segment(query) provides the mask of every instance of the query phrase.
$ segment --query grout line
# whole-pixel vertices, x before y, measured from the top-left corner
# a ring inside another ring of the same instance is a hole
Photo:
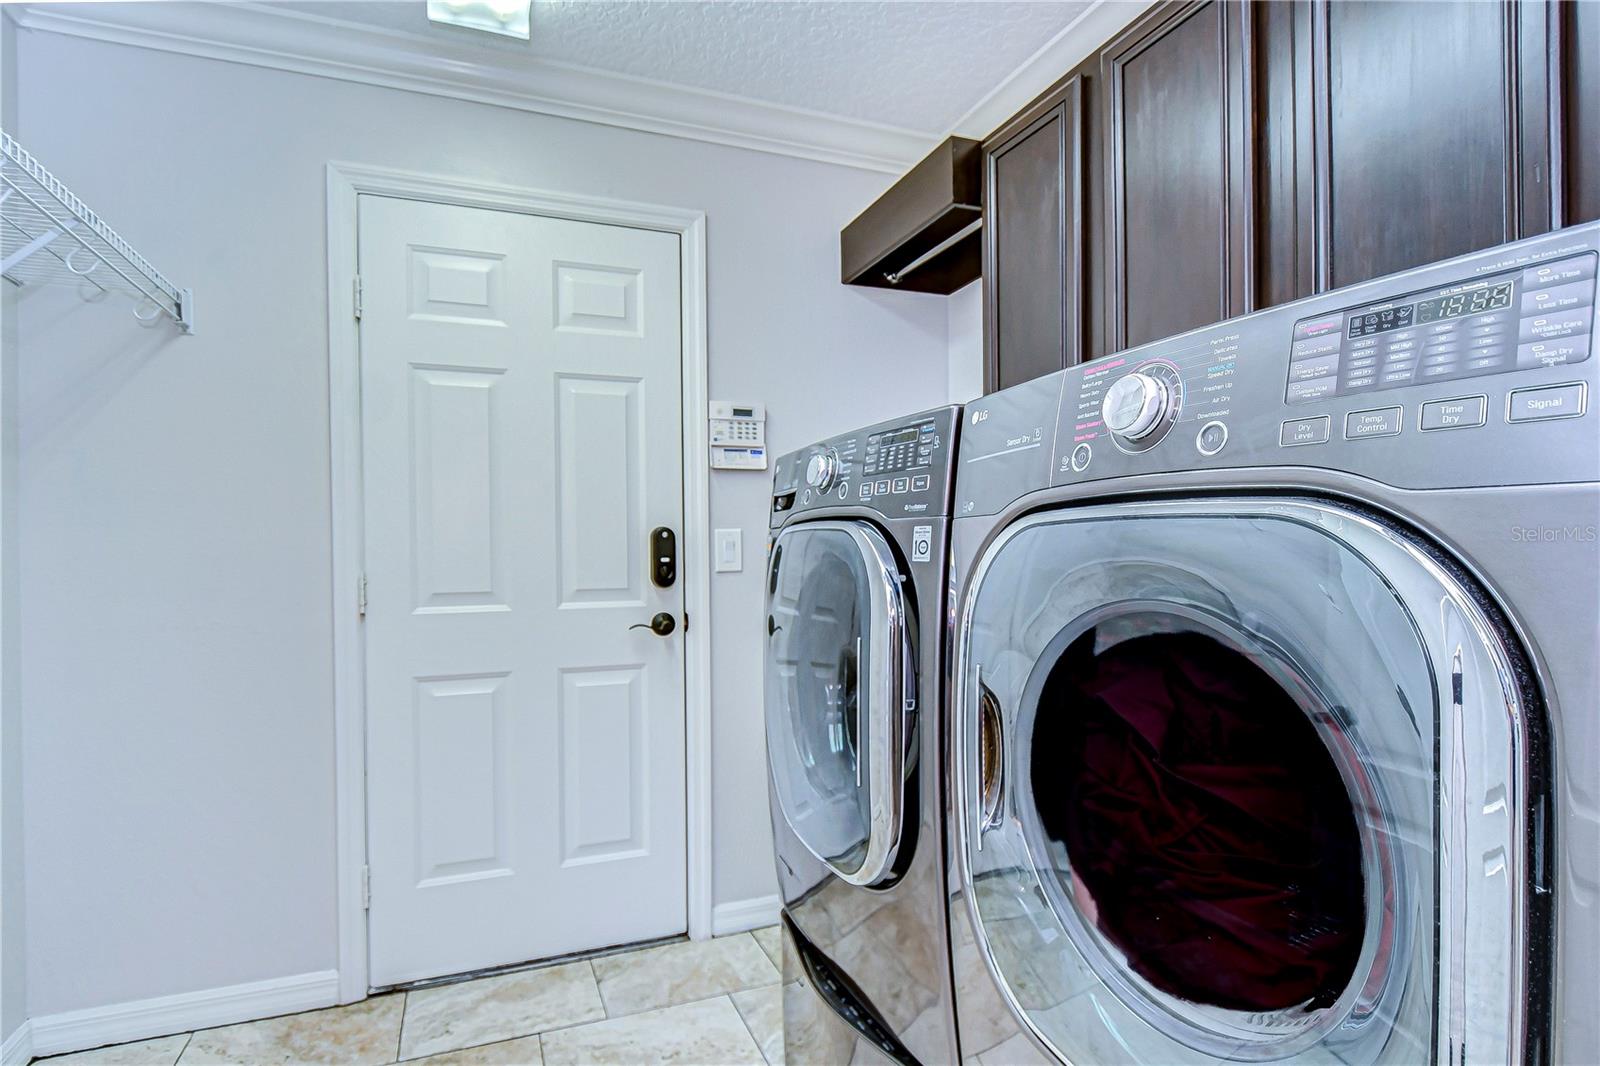
[[[730,993],[726,997],[755,1045],[763,1061],[770,1062],[767,1057],[766,1050],[760,1039],[754,1032],[750,1024],[749,1019],[745,1017]]]
[[[172,1066],[177,1066],[182,1059],[184,1054],[192,1042],[195,1033],[192,1031],[187,1034],[183,1045],[173,1063]]]
[[[403,1046],[403,1037],[409,1006],[409,991],[401,993],[402,998],[401,1019],[397,1034],[394,1062],[400,1062]]]

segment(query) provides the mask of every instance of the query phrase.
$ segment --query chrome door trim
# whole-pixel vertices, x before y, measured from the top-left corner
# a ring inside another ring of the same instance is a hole
[[[850,884],[867,887],[884,879],[894,866],[902,836],[904,797],[905,716],[902,702],[907,691],[908,618],[898,563],[886,538],[876,528],[862,521],[812,521],[795,523],[782,530],[774,543],[774,553],[791,533],[830,530],[845,533],[856,544],[868,571],[870,610],[867,650],[874,669],[871,680],[858,676],[858,682],[871,696],[867,723],[871,730],[867,764],[867,783],[870,790],[870,816],[867,848],[859,868],[844,870],[814,850],[793,825],[781,801],[776,805],[798,840],[836,875]],[[773,593],[768,581],[767,613],[770,617]],[[769,773],[774,748],[768,743]],[[859,785],[861,762],[858,758],[857,773]]]
[[[1528,907],[1528,880],[1515,873],[1528,867],[1526,823],[1520,814],[1527,804],[1530,775],[1526,716],[1512,656],[1475,597],[1448,569],[1410,538],[1356,510],[1324,499],[1242,496],[1070,505],[1024,515],[998,533],[978,557],[956,613],[953,677],[957,870],[977,949],[998,991],[1026,1033],[1063,1063],[1072,1061],[1035,1023],[1005,980],[991,951],[976,897],[968,846],[984,832],[974,820],[982,815],[971,763],[975,751],[978,696],[970,675],[974,609],[993,561],[1011,540],[1034,527],[1104,519],[1131,520],[1179,517],[1274,518],[1297,522],[1327,534],[1383,576],[1413,618],[1438,618],[1446,603],[1454,605],[1491,663],[1498,696],[1477,716],[1480,724],[1489,720],[1491,709],[1502,713],[1511,744],[1501,755],[1507,762],[1508,794],[1478,799],[1477,810],[1503,809],[1502,832],[1487,842],[1480,830],[1473,849],[1481,876],[1466,878],[1464,885],[1442,868],[1438,880],[1436,966],[1439,976],[1434,1008],[1436,1062],[1441,1066],[1467,1061],[1521,1063],[1525,1054],[1528,981],[1525,936]],[[1475,809],[1471,796],[1455,795],[1451,763],[1463,758],[1473,725],[1462,705],[1458,670],[1462,646],[1442,648],[1423,643],[1432,667],[1442,658],[1446,669],[1433,669],[1438,703],[1438,840],[1441,868],[1455,839],[1454,820]],[[1464,1010],[1453,990],[1468,980],[1492,980],[1500,971],[1508,1014],[1493,1023],[1485,1015]],[[1495,879],[1488,867],[1498,855],[1504,876]],[[1479,770],[1490,758],[1480,750],[1473,761]],[[1464,871],[1471,856],[1461,856],[1457,869]]]

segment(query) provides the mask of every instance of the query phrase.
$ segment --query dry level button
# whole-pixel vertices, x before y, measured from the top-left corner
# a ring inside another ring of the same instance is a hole
[[[1324,415],[1286,421],[1282,423],[1280,434],[1280,446],[1285,447],[1327,443],[1330,438],[1331,416]]]
[[[1344,435],[1347,440],[1398,435],[1402,431],[1403,415],[1403,408],[1397,406],[1381,409],[1349,412],[1346,416]]]

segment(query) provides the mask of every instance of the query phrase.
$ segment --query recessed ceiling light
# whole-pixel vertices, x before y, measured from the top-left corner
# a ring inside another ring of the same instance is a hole
[[[427,0],[427,17],[434,22],[475,29],[529,41],[531,34],[531,0]]]

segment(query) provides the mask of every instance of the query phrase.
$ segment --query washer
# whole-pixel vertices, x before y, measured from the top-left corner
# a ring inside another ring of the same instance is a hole
[[[1094,361],[967,405],[952,525],[950,930],[961,1054],[990,1061],[1139,1062],[1543,1063],[1600,1061],[1600,617],[1600,429],[1588,405],[1600,361],[1591,357],[1600,226],[1589,224],[1320,295]]]
[[[957,1062],[946,916],[942,724],[949,511],[959,407],[945,407],[844,434],[779,458],[774,474],[767,587],[765,715],[777,873],[784,907],[785,1039],[787,1062],[883,1062]]]

